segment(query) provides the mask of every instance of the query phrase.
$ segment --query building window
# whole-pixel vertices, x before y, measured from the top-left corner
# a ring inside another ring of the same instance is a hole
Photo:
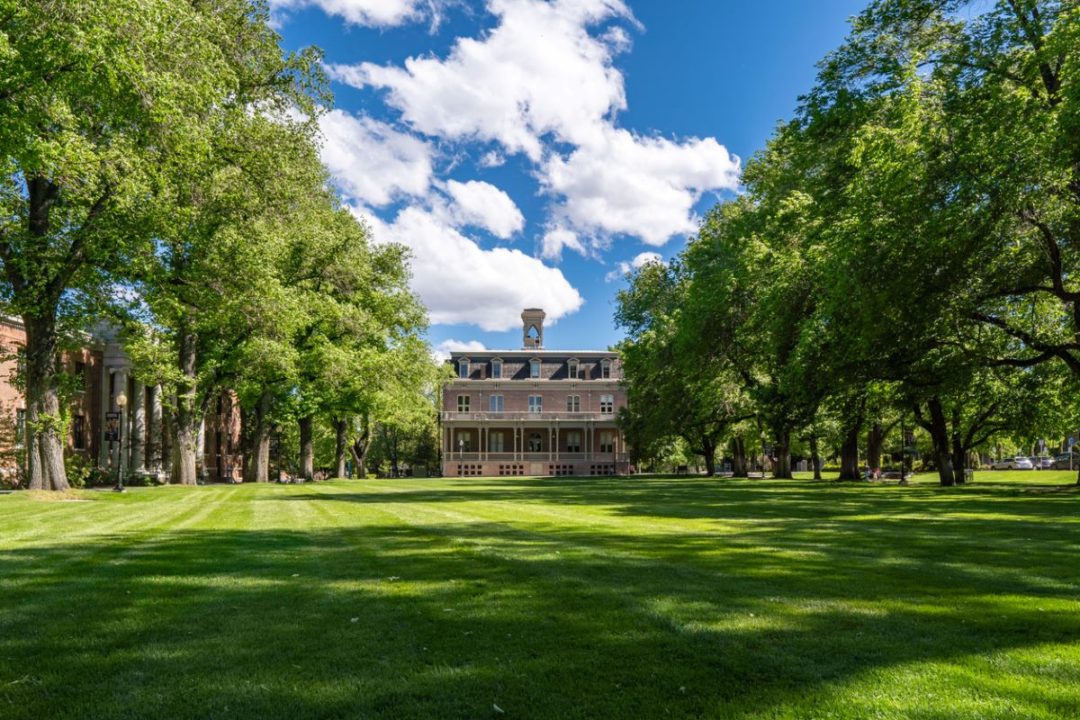
[[[530,434],[528,442],[528,447],[530,452],[542,452],[542,435],[536,431]]]
[[[602,453],[613,453],[613,433],[610,431],[601,431],[598,450]]]
[[[614,405],[613,400],[613,395],[608,394],[600,396],[600,412],[603,414],[613,414]]]
[[[535,379],[539,379],[541,376],[541,361],[535,358],[530,361],[530,378]]]
[[[566,451],[575,453],[581,451],[581,436],[579,432],[575,431],[567,432]]]
[[[503,364],[501,359],[493,359],[491,362],[491,379],[502,379],[502,368]]]
[[[462,413],[469,412],[470,408],[470,395],[459,395],[457,398],[457,410]]]
[[[20,448],[24,447],[26,430],[26,410],[21,408],[16,410],[16,447]]]
[[[489,452],[504,452],[504,432],[494,432],[489,435]]]
[[[73,448],[77,450],[86,450],[85,439],[85,417],[81,415],[75,415],[72,419],[72,432]]]
[[[611,379],[611,359],[604,359],[601,363],[601,377],[604,379]]]
[[[504,395],[489,395],[489,410],[493,413],[502,413],[504,410]]]
[[[456,448],[461,452],[469,452],[471,449],[471,434],[467,431],[458,431],[457,436]]]
[[[579,361],[576,359],[570,359],[567,363],[568,371],[567,375],[569,379],[578,379],[579,375]]]
[[[528,398],[528,409],[529,413],[539,414],[542,413],[542,396],[538,395],[530,395]]]
[[[460,379],[468,379],[470,374],[470,362],[468,358],[463,358],[458,361],[458,375]]]
[[[572,413],[576,413],[580,412],[580,395],[567,395],[567,412]]]

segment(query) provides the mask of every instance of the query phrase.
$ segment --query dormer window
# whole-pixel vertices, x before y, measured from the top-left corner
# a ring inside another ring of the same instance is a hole
[[[461,379],[468,379],[470,374],[470,362],[468,358],[461,358],[458,362],[458,377]]]
[[[502,379],[502,370],[503,364],[501,359],[497,358],[491,360],[491,379]]]
[[[579,362],[576,358],[568,359],[567,365],[568,369],[568,373],[567,375],[569,379],[579,379]]]
[[[530,360],[530,379],[539,379],[541,376],[541,362],[539,358],[534,358]]]
[[[601,377],[604,379],[611,379],[611,359],[605,359],[601,361]]]

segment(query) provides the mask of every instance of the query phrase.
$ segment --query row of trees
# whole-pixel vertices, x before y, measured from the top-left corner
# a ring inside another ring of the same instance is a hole
[[[870,465],[880,456],[885,432],[903,417],[926,432],[942,485],[961,483],[968,456],[997,438],[1059,437],[1076,426],[1076,389],[1080,374],[1080,68],[1080,5],[1050,0],[1005,0],[991,4],[961,0],[878,0],[857,17],[847,42],[821,62],[817,83],[798,111],[745,168],[743,194],[714,208],[684,252],[670,263],[643,266],[620,297],[617,318],[629,333],[622,348],[632,407],[624,422],[637,450],[645,456],[677,434],[712,467],[718,448],[729,447],[737,472],[745,472],[746,440],[763,434],[774,447],[776,476],[790,477],[793,446],[818,459],[823,438],[837,446],[843,478],[857,478],[860,440],[865,429]]]
[[[338,475],[351,448],[362,470],[368,436],[379,421],[407,426],[419,414],[431,417],[430,391],[436,372],[421,336],[427,319],[408,287],[407,255],[400,246],[370,243],[365,228],[339,203],[317,155],[317,117],[331,103],[317,50],[283,53],[264,4],[240,0],[39,0],[0,3],[0,157],[5,165],[0,188],[0,298],[6,312],[21,316],[26,328],[27,468],[31,487],[65,489],[63,413],[57,359],[64,338],[104,316],[120,322],[139,379],[163,386],[175,482],[195,484],[198,426],[224,390],[235,392],[244,413],[247,480],[266,481],[273,428],[287,422],[298,424],[301,473],[312,476],[317,424],[333,428]]]

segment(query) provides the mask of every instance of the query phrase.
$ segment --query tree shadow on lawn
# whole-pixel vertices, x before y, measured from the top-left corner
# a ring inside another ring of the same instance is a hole
[[[535,718],[776,717],[832,712],[856,717],[874,712],[873,701],[845,687],[914,664],[957,663],[982,699],[999,705],[1001,712],[966,713],[933,677],[926,686],[938,699],[920,698],[921,686],[871,685],[878,692],[897,692],[895,717],[1076,716],[1078,692],[1032,693],[1032,683],[1049,683],[1042,668],[1019,669],[1002,661],[998,653],[1080,641],[1076,564],[1062,559],[1080,543],[1076,525],[1060,525],[1026,553],[1007,524],[959,517],[950,522],[910,526],[899,543],[872,544],[841,527],[819,527],[811,520],[771,522],[744,535],[677,533],[634,534],[540,522],[475,522],[403,525],[366,524],[331,530],[178,531],[165,534],[134,533],[95,539],[95,548],[59,546],[0,552],[0,706],[5,717],[338,717],[459,718],[493,716],[496,704],[509,715]],[[970,534],[987,548],[976,557],[951,545]],[[1074,655],[1063,669],[1066,683],[1080,674]],[[991,682],[1005,672],[1010,683]]]

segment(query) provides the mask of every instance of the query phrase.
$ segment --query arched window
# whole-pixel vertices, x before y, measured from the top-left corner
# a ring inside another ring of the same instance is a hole
[[[502,379],[502,371],[503,363],[500,358],[493,358],[491,361],[491,379]]]
[[[541,376],[541,362],[539,358],[534,358],[530,360],[530,378],[535,379],[539,379]]]
[[[568,372],[567,375],[568,379],[579,379],[579,362],[576,358],[572,358],[567,361]]]
[[[542,452],[542,435],[538,432],[534,432],[529,435],[528,446],[530,452]]]

